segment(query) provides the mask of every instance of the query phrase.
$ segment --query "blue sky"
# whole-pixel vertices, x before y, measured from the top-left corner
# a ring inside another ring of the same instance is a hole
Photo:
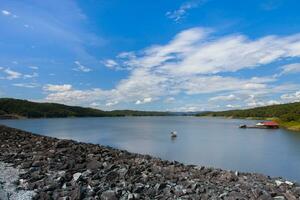
[[[73,105],[88,106],[106,110],[121,109],[187,111],[216,110],[251,107],[296,101],[300,101],[300,14],[300,2],[296,0],[253,0],[249,1],[227,0],[168,0],[160,1],[138,0],[84,0],[80,1],[64,0],[26,0],[22,1],[12,0],[1,0],[0,5],[0,97],[11,97],[43,102],[55,102]]]

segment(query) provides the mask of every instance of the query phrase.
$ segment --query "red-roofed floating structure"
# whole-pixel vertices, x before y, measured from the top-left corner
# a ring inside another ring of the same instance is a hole
[[[268,128],[279,128],[279,124],[275,122],[271,121],[265,121],[267,122],[262,122],[262,125]]]

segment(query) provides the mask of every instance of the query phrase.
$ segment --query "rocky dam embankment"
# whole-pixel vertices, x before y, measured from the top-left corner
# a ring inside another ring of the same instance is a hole
[[[296,183],[289,182],[279,178],[273,178],[259,174],[251,173],[242,173],[204,167],[182,164],[178,162],[166,161],[146,155],[140,155],[99,145],[83,143],[69,140],[64,140],[38,135],[0,125],[0,164],[1,171],[0,176],[0,199],[84,199],[101,199],[105,200],[124,199],[226,199],[230,200],[243,199],[259,199],[263,200],[274,199],[282,199],[293,200],[300,199],[300,186]]]

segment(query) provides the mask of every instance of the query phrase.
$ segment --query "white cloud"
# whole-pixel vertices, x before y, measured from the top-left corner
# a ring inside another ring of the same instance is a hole
[[[25,74],[23,77],[24,79],[35,78],[39,76],[39,74],[35,72],[32,74]]]
[[[209,101],[232,101],[239,100],[241,99],[233,94],[231,94],[227,96],[218,96],[210,98]]]
[[[111,67],[118,63],[119,67],[130,70],[128,77],[120,81],[113,89],[105,90],[98,88],[86,90],[71,90],[60,92],[51,93],[47,96],[47,100],[56,101],[72,100],[74,102],[94,102],[103,101],[112,106],[111,102],[127,102],[139,104],[148,103],[146,98],[151,98],[150,102],[157,99],[162,99],[180,94],[192,95],[218,93],[230,93],[237,98],[241,98],[236,94],[261,94],[266,95],[269,93],[295,91],[295,85],[292,87],[284,85],[276,85],[277,78],[272,76],[266,77],[239,78],[231,76],[225,76],[220,74],[224,72],[235,72],[244,69],[260,67],[277,61],[282,59],[296,57],[300,57],[300,34],[282,37],[276,36],[268,36],[256,39],[249,39],[245,36],[239,34],[223,36],[216,38],[211,30],[199,28],[193,28],[181,32],[177,35],[165,45],[153,45],[140,51],[134,52],[123,52],[116,56],[114,62],[109,62]],[[249,106],[266,104],[266,100],[256,99],[250,99],[246,102]],[[228,97],[219,97],[231,100],[233,96]]]
[[[264,78],[258,79],[254,78],[250,79],[241,79],[232,77],[212,76],[188,76],[187,78],[179,80],[180,82],[177,83],[174,87],[181,91],[185,92],[185,93],[190,95],[195,94],[205,94],[217,92],[232,91],[236,91],[236,90],[240,91],[244,90],[251,91],[251,90],[264,89],[268,87],[267,84],[271,80],[268,78],[262,79]]]
[[[31,26],[27,24],[24,24],[24,28],[30,28]]]
[[[119,64],[115,61],[111,59],[109,59],[103,62],[103,63],[106,67],[111,68],[116,68],[118,65]]]
[[[171,109],[169,109],[169,111],[180,112],[191,112],[202,111],[215,110],[220,107],[219,106],[219,105],[200,104],[194,104],[196,103],[190,104],[186,104],[185,102],[184,106],[179,106],[175,108]]]
[[[210,30],[199,28],[191,28],[180,33],[166,45],[160,45],[152,46],[124,60],[123,63],[132,68],[140,67],[149,68],[159,68],[160,72],[176,75],[205,74],[215,74],[221,72],[234,72],[243,69],[256,67],[276,61],[283,58],[294,57],[300,56],[300,35],[294,35],[285,37],[271,36],[260,38],[256,40],[249,40],[245,35],[234,35],[224,36],[217,39],[212,35]]]
[[[83,72],[88,72],[93,71],[91,69],[83,65],[78,61],[73,62],[78,66],[72,70]]]
[[[72,89],[72,85],[68,84],[58,85],[50,84],[45,85],[43,88],[45,91],[52,92],[66,92],[71,90]]]
[[[271,100],[266,102],[262,101],[256,101],[250,102],[246,105],[249,107],[258,107],[272,105],[280,104],[280,102],[275,100]]]
[[[178,23],[181,20],[187,15],[187,11],[194,8],[198,7],[200,4],[206,2],[203,0],[192,0],[194,1],[189,1],[184,3],[176,10],[172,11],[168,11],[166,14],[167,17],[173,20]]]
[[[108,102],[104,105],[108,106],[112,106],[115,105],[119,103],[118,101],[114,101],[112,102]]]
[[[11,12],[10,12],[6,10],[2,10],[1,12],[2,14],[7,16],[11,15]]]
[[[5,77],[1,77],[1,79],[5,79],[10,80],[22,78],[26,79],[38,77],[38,73],[34,72],[33,74],[23,74],[20,72],[15,71],[10,69],[11,68],[6,68],[0,67],[0,71],[1,71],[7,75]]]
[[[164,102],[166,103],[170,103],[175,101],[175,98],[173,97],[169,97],[165,99]]]
[[[228,108],[240,108],[242,106],[238,105],[235,105],[229,104],[225,106]]]
[[[282,71],[281,75],[282,74],[289,74],[296,73],[300,73],[300,63],[295,63],[291,64],[285,65],[281,67]]]
[[[300,91],[297,91],[297,92],[289,94],[283,94],[281,97],[282,100],[289,102],[295,102],[300,101]]]
[[[19,72],[14,71],[10,69],[9,68],[5,69],[2,68],[3,72],[7,74],[7,77],[6,75],[5,79],[10,80],[17,79],[22,77],[22,74]]]
[[[255,107],[264,106],[280,104],[282,102],[275,100],[264,100],[262,97],[264,96],[260,95],[261,96],[252,94],[251,95],[250,94],[246,100],[245,98],[246,106],[251,107]]]
[[[13,15],[10,11],[6,10],[1,10],[2,15],[7,16],[14,17],[12,18],[17,18],[18,16],[14,14]]]
[[[85,105],[94,102],[98,102],[107,98],[107,96],[106,92],[100,89],[82,90],[69,90],[69,88],[64,91],[60,91],[52,93],[49,94],[45,99],[46,101],[53,102],[63,103],[68,102],[68,104],[77,105]]]
[[[13,84],[13,86],[27,88],[34,88],[39,87],[39,84],[33,83],[17,83]]]
[[[29,66],[30,69],[37,70],[40,68],[36,66]]]
[[[150,97],[146,97],[148,98],[144,98],[143,100],[137,100],[135,104],[140,105],[138,104],[143,104],[152,102],[152,98]]]

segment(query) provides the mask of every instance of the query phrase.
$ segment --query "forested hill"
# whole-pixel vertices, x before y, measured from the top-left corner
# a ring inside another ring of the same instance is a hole
[[[87,108],[76,106],[69,106],[61,104],[51,103],[42,103],[32,102],[25,100],[16,99],[8,98],[0,98],[0,119],[13,118],[44,118],[67,117],[102,117],[125,116],[160,116],[171,115],[171,113],[165,112],[140,111],[130,110],[125,110],[105,111],[91,108]]]
[[[300,101],[295,103],[281,104],[277,105],[267,106],[248,109],[240,110],[234,110],[215,112],[206,112],[197,114],[197,116],[221,116],[237,118],[273,118],[273,119],[278,121],[281,125],[294,130],[300,130]]]

